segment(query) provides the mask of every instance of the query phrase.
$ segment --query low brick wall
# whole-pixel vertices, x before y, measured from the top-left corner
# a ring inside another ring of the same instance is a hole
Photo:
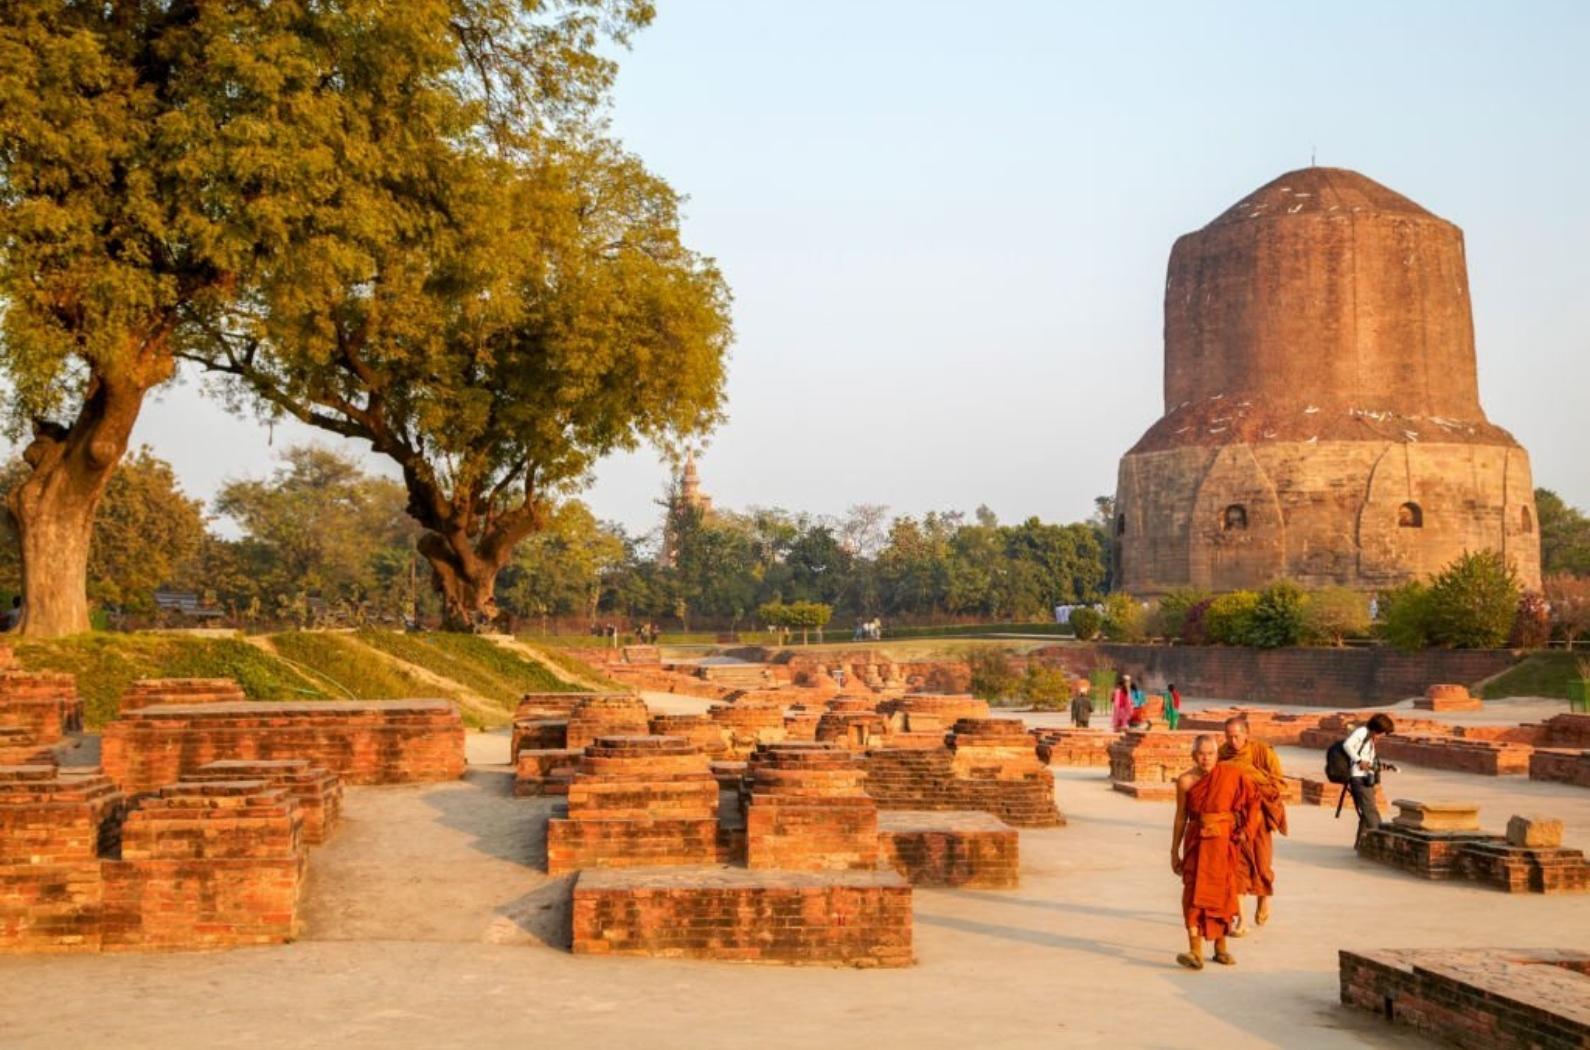
[[[1015,827],[1047,827],[1063,825],[1064,820],[1055,804],[1053,775],[1033,756],[1035,771],[1018,779],[970,779],[957,775],[952,754],[946,747],[931,748],[884,748],[868,752],[866,789],[882,810],[974,810],[986,812]]]
[[[305,759],[260,761],[226,760],[210,763],[184,776],[184,782],[243,780],[260,780],[275,788],[284,789],[296,802],[303,821],[302,831],[305,842],[312,845],[323,844],[341,819],[342,785],[336,775],[326,770],[311,767]]]
[[[1563,783],[1590,789],[1590,750],[1552,749],[1536,749],[1530,757],[1528,773],[1531,780]]]
[[[837,964],[864,967],[901,967],[912,963],[911,887],[895,872],[858,871],[821,873],[714,868],[581,871],[572,891],[572,948],[575,954],[633,955],[808,964]]]
[[[0,673],[0,725],[19,726],[27,731],[31,740],[39,745],[51,745],[59,741],[65,733],[82,731],[84,705],[77,693],[75,677],[69,673],[4,671]]]
[[[1424,831],[1390,823],[1361,835],[1357,848],[1359,855],[1420,877],[1440,881],[1469,881],[1511,893],[1567,894],[1590,891],[1590,867],[1581,851],[1559,847],[1532,847],[1509,844],[1507,838],[1476,831]]]
[[[1014,888],[1019,882],[1018,831],[986,813],[973,812],[888,811],[878,816],[879,848],[882,860],[914,886],[993,888]]]
[[[1429,768],[1491,776],[1528,774],[1532,748],[1528,745],[1495,741],[1415,736],[1404,736],[1394,733],[1380,739],[1376,746],[1377,755],[1386,760]]]
[[[158,705],[131,712],[104,727],[101,758],[106,773],[128,794],[151,791],[216,760],[302,759],[336,774],[347,784],[383,784],[447,780],[461,777],[465,769],[464,726],[454,706],[442,700],[283,702],[252,701],[198,705]]]
[[[1096,647],[1108,664],[1141,680],[1153,690],[1174,682],[1183,696],[1263,704],[1291,704],[1350,708],[1383,705],[1422,695],[1431,683],[1473,684],[1505,669],[1521,658],[1512,652],[1499,650],[1430,650],[1406,652],[1389,648],[1304,648],[1264,650],[1238,647],[1157,646],[1104,643]]]
[[[1590,1046],[1590,1023],[1580,1005],[1590,1000],[1590,955],[1582,951],[1468,949],[1462,950],[1427,950],[1339,952],[1341,1000],[1345,1005],[1374,1012],[1393,1022],[1470,1050],[1566,1050]]]

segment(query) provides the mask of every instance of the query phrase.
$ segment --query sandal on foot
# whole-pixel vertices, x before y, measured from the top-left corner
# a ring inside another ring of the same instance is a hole
[[[1267,907],[1257,912],[1254,919],[1255,926],[1263,926],[1270,920],[1270,915]]]
[[[1235,957],[1226,952],[1221,952],[1217,951],[1213,956],[1213,961],[1219,964],[1227,966],[1231,966],[1236,964]]]
[[[1194,970],[1199,970],[1203,969],[1204,965],[1202,958],[1198,955],[1187,953],[1181,953],[1176,956],[1176,960],[1178,964],[1186,968]]]
[[[1233,938],[1242,938],[1248,935],[1249,930],[1245,922],[1239,920],[1237,923],[1233,924],[1228,928],[1227,935]]]

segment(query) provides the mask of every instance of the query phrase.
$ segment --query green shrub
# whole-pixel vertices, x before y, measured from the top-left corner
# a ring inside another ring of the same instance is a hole
[[[1207,592],[1192,588],[1183,588],[1170,591],[1161,598],[1149,616],[1149,630],[1154,636],[1172,639],[1185,640],[1185,630],[1188,612],[1209,597]]]
[[[1096,668],[1088,673],[1093,711],[1108,711],[1114,684],[1118,676],[1118,672],[1108,668]]]
[[[1348,588],[1333,586],[1310,592],[1305,610],[1306,640],[1315,644],[1328,644],[1340,647],[1346,637],[1362,637],[1368,635],[1372,626],[1369,614],[1369,601],[1366,595]]]
[[[1022,680],[1004,651],[993,647],[969,649],[964,657],[970,669],[970,689],[974,696],[989,701],[996,701],[1015,695]]]
[[[1138,642],[1145,637],[1145,616],[1143,607],[1134,597],[1125,592],[1115,592],[1105,597],[1103,604],[1102,631],[1108,640],[1120,642]]]
[[[1085,641],[1095,639],[1099,634],[1102,624],[1102,617],[1097,611],[1090,607],[1080,607],[1072,611],[1070,618],[1070,624],[1077,639]]]
[[[1299,645],[1304,638],[1306,629],[1306,610],[1309,598],[1300,586],[1289,580],[1279,580],[1270,584],[1258,595],[1249,623],[1247,638],[1250,645],[1263,648],[1279,648]]]
[[[1046,666],[1032,662],[1027,667],[1019,686],[1019,695],[1033,707],[1038,709],[1061,710],[1068,705],[1071,693],[1071,678],[1060,668]]]
[[[1429,623],[1431,640],[1437,644],[1458,648],[1497,648],[1505,643],[1512,628],[1520,596],[1520,588],[1515,574],[1498,552],[1488,550],[1463,554],[1434,578],[1429,590]]]
[[[1259,601],[1259,595],[1251,591],[1235,591],[1220,595],[1211,601],[1204,615],[1205,627],[1209,642],[1226,645],[1248,645],[1252,636],[1254,614]]]
[[[1431,604],[1429,588],[1420,583],[1412,582],[1380,595],[1380,608],[1382,619],[1381,633],[1388,642],[1399,649],[1414,650],[1428,646],[1431,641]]]

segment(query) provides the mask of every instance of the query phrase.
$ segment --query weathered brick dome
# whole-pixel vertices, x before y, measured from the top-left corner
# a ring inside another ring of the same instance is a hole
[[[1539,583],[1539,556],[1527,455],[1509,433],[1489,423],[1479,403],[1472,318],[1461,229],[1371,179],[1344,169],[1308,168],[1283,175],[1256,190],[1202,228],[1179,238],[1171,251],[1165,294],[1165,413],[1122,461],[1117,492],[1117,577],[1124,589],[1148,595],[1183,585],[1223,589],[1257,586],[1284,575],[1312,585],[1336,583],[1372,590],[1435,572],[1467,549],[1502,549],[1528,586]]]

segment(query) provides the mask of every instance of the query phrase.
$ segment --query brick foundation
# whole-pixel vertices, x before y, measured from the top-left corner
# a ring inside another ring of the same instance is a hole
[[[349,785],[437,781],[460,778],[465,769],[463,724],[452,704],[438,700],[283,702],[254,701],[200,705],[158,705],[131,712],[106,726],[101,740],[104,769],[128,794],[152,791],[216,760],[306,759],[315,768],[328,769]]]
[[[1038,729],[1031,731],[1037,743],[1036,754],[1045,764],[1073,767],[1107,767],[1110,763],[1108,748],[1118,739],[1120,734],[1107,730],[1070,728],[1066,729]]]
[[[1155,729],[1147,732],[1129,731],[1121,735],[1108,749],[1112,788],[1135,798],[1150,800],[1175,799],[1175,780],[1192,766],[1192,745],[1199,733],[1192,731],[1168,731]]]
[[[706,757],[684,739],[656,736],[605,736],[586,749],[569,784],[566,812],[547,821],[547,871],[553,875],[594,867],[684,866],[714,863],[723,859],[718,850],[719,786],[709,770]]]
[[[722,868],[582,872],[573,888],[572,950],[577,954],[629,955],[895,968],[911,964],[911,888],[898,874],[870,871],[813,873]]]
[[[946,747],[933,748],[886,748],[870,751],[865,759],[868,775],[865,788],[883,810],[918,810],[941,811],[974,810],[990,814],[1017,828],[1061,826],[1065,822],[1055,804],[1053,775],[1032,756],[1038,772],[1012,780],[985,779],[969,780],[957,774],[953,753]]]
[[[1534,751],[1530,757],[1528,771],[1530,779],[1535,780],[1561,783],[1590,788],[1590,750],[1576,750],[1549,748],[1541,748]]]
[[[709,709],[709,717],[724,729],[728,756],[745,759],[761,744],[779,743],[787,738],[782,702],[755,700],[745,698],[733,703],[716,705]]]
[[[1133,676],[1154,690],[1174,681],[1183,697],[1218,699],[1247,704],[1279,704],[1353,708],[1383,705],[1422,695],[1431,682],[1475,683],[1507,669],[1520,658],[1506,650],[1425,650],[1406,652],[1386,647],[1262,649],[1236,647],[1103,644],[1096,648],[1108,665]]]
[[[889,811],[878,814],[879,848],[884,862],[914,886],[936,886],[986,888],[1011,888],[1019,884],[1019,852],[1017,831],[996,818],[982,812]]]
[[[515,760],[515,772],[514,793],[516,797],[531,797],[547,795],[566,795],[582,753],[576,750],[560,749],[527,749],[519,751]]]
[[[240,684],[230,678],[151,678],[134,680],[119,698],[118,711],[124,713],[159,704],[182,704],[193,705],[228,702],[240,702],[248,699]]]
[[[746,780],[746,863],[749,868],[823,871],[872,870],[878,862],[878,806],[862,787],[866,774],[857,757],[838,745],[787,743],[761,745],[750,758]]]
[[[1416,709],[1436,711],[1475,711],[1482,710],[1484,705],[1480,698],[1471,695],[1467,687],[1460,684],[1437,684],[1428,686],[1423,696],[1413,702]]]
[[[645,703],[639,697],[625,694],[593,694],[577,701],[568,715],[564,747],[581,751],[603,736],[647,736],[650,716]]]
[[[1230,707],[1206,709],[1202,711],[1185,713],[1178,724],[1178,730],[1199,732],[1222,733],[1227,718],[1241,716],[1247,720],[1251,736],[1277,747],[1298,745],[1305,730],[1318,729],[1325,715],[1281,713],[1261,708]]]
[[[1341,1000],[1345,1005],[1378,1013],[1389,1021],[1470,1050],[1566,1050],[1590,1046],[1590,1019],[1582,1005],[1590,1000],[1590,955],[1582,951],[1554,951],[1546,949],[1496,950],[1429,950],[1340,952]]]
[[[1382,738],[1376,744],[1376,753],[1386,760],[1437,769],[1491,776],[1528,774],[1532,748],[1527,745],[1505,742],[1402,735],[1394,732]]]
[[[66,733],[82,731],[83,726],[83,704],[77,693],[75,677],[68,673],[4,671],[0,673],[0,725],[16,726],[25,729],[34,745],[47,746],[57,743]]]
[[[1576,893],[1590,890],[1590,867],[1580,851],[1554,847],[1535,848],[1511,845],[1506,838],[1477,831],[1428,831],[1385,823],[1378,829],[1363,833],[1358,844],[1359,855],[1427,879],[1472,881],[1511,893]]]

